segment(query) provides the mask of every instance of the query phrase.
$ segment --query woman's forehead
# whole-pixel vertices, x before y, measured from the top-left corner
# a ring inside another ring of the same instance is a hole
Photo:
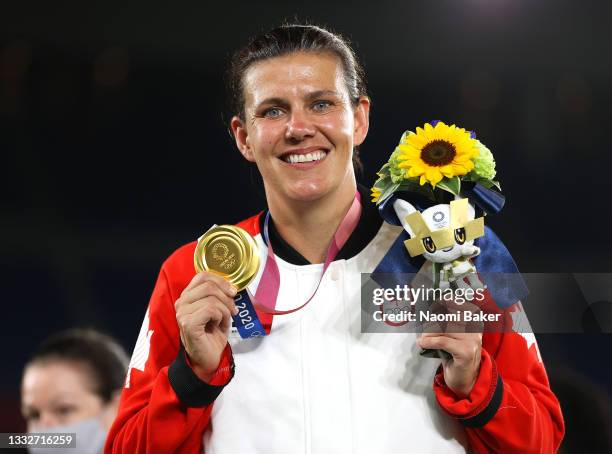
[[[89,377],[85,366],[73,362],[57,360],[58,361],[43,361],[34,363],[28,366],[25,371],[22,383],[23,390],[51,389],[55,391],[76,391],[87,388]]]
[[[328,53],[300,52],[264,60],[256,63],[247,70],[244,79],[244,92],[246,105],[257,104],[268,98],[276,98],[307,97],[310,93],[318,91],[328,91],[343,94],[346,90],[344,83],[342,66],[340,61],[335,55]]]

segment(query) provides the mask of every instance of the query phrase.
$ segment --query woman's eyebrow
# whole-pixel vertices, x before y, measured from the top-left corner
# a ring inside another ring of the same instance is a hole
[[[77,403],[80,400],[75,398],[72,394],[73,393],[58,393],[49,400],[53,404]]]
[[[335,91],[331,90],[319,90],[309,93],[305,96],[305,99],[310,100],[311,100],[322,97],[329,96],[337,97],[341,96]]]
[[[260,106],[269,105],[277,105],[284,106],[288,105],[288,101],[285,99],[277,97],[270,97],[272,98],[267,98],[263,100],[256,105],[256,109],[262,107]]]

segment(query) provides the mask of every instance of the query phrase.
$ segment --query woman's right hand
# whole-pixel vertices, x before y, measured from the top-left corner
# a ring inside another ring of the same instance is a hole
[[[209,382],[218,367],[222,353],[226,346],[232,319],[231,315],[238,312],[233,299],[237,290],[225,279],[218,275],[208,272],[202,272],[195,275],[175,303],[176,316],[182,343],[188,355],[195,373],[202,380]]]

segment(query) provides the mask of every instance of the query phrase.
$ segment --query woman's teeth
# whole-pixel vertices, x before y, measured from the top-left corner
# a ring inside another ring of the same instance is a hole
[[[324,158],[327,152],[321,151],[316,151],[316,152],[304,154],[292,154],[286,157],[285,156],[285,161],[289,163],[299,163],[316,161],[320,160]]]

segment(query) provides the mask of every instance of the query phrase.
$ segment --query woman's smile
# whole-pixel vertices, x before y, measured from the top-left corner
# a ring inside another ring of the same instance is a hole
[[[310,146],[312,147],[299,148],[288,150],[279,157],[283,163],[287,164],[291,168],[299,170],[308,170],[323,163],[330,152],[330,150],[316,146]]]

